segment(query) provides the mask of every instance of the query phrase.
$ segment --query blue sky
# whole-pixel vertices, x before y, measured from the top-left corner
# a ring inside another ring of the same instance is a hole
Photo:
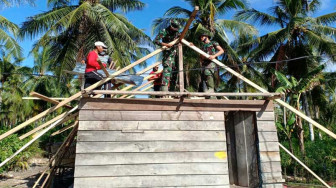
[[[151,32],[151,27],[153,20],[159,17],[163,16],[164,12],[171,7],[176,6],[180,6],[192,10],[193,8],[188,5],[185,1],[181,0],[142,0],[147,6],[141,11],[136,11],[126,14],[126,16],[135,26],[139,28],[144,29],[145,33],[152,37]],[[8,19],[13,22],[19,25],[29,17],[43,12],[48,10],[46,0],[36,0],[36,6],[34,7],[27,5],[0,10],[0,14]],[[33,66],[33,58],[28,56],[29,51],[31,50],[32,46],[36,39],[26,39],[20,42],[20,44],[23,48],[26,59],[24,60],[22,65],[29,66]],[[249,0],[250,7],[263,11],[267,11],[267,9],[273,5],[276,0]],[[336,4],[335,0],[322,0],[322,9],[313,16],[316,16],[329,13],[335,11]],[[271,27],[258,27],[260,34],[263,34],[274,30],[277,28]],[[220,17],[220,18],[225,19],[230,19],[235,12],[231,12],[227,14]],[[336,66],[330,66],[332,70],[336,70]]]

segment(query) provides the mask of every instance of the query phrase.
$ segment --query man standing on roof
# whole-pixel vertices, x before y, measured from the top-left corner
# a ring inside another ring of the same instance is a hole
[[[98,54],[103,52],[107,47],[106,46],[103,42],[98,41],[94,43],[95,47],[87,56],[87,62],[84,76],[85,78],[85,83],[84,88],[86,88],[90,86],[103,79],[103,75],[100,74],[96,71],[100,69],[102,69],[101,68],[98,62],[98,61],[102,62],[101,61],[99,58]],[[106,67],[106,64],[103,63],[104,67]],[[98,89],[100,89],[99,86]]]
[[[178,21],[176,20],[171,20],[170,22],[170,26],[160,31],[158,35],[156,37],[154,41],[155,44],[164,47],[170,48],[164,51],[163,52],[163,57],[162,61],[163,69],[161,87],[161,91],[175,91],[176,87],[177,78],[178,72],[177,73],[178,68],[177,61],[177,47],[170,44],[169,43],[178,38],[180,34],[179,31],[180,25]]]
[[[214,62],[211,61],[224,53],[224,52],[223,48],[219,45],[219,43],[215,41],[211,41],[210,38],[209,34],[205,33],[201,34],[200,39],[202,43],[201,50],[210,55],[209,59],[201,55],[201,64],[202,68],[201,77],[201,84],[203,88],[203,92],[210,93],[214,93],[215,83],[215,70],[216,66]],[[210,98],[214,98],[216,97],[212,97]]]

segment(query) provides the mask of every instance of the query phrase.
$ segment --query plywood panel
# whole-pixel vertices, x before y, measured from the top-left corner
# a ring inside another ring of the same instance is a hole
[[[168,153],[104,153],[82,154],[76,154],[76,166],[81,165],[102,165],[123,164],[137,164],[160,163],[209,163],[213,162],[216,163],[220,162],[227,163],[226,152],[172,152]]]
[[[187,186],[193,187],[194,186],[204,186],[219,185],[221,186],[229,184],[228,179],[228,175],[181,175],[177,176],[142,176],[120,177],[106,177],[84,178],[75,178],[74,187],[77,188],[84,188],[91,187],[100,188],[123,187],[152,187]]]
[[[170,141],[154,141],[152,142],[77,142],[76,149],[76,153],[91,153],[114,152],[172,152],[193,151],[211,151],[215,152],[220,151],[226,151],[226,142],[192,142]]]
[[[180,163],[182,164],[148,164],[126,165],[115,165],[93,166],[76,166],[75,177],[100,177],[115,176],[113,177],[122,176],[136,176],[143,175],[141,176],[164,175],[195,175],[214,174],[212,175],[221,174],[228,174],[228,170],[227,163],[192,163],[186,164]]]
[[[185,99],[181,102],[180,100],[176,99],[116,99],[98,99],[86,98],[81,100],[79,107],[82,110],[90,109],[91,110],[101,110],[124,111],[141,111],[145,110],[158,111],[173,111],[177,110],[184,111],[249,111],[273,111],[273,105],[272,101],[256,100],[205,100]]]
[[[94,131],[103,130],[125,130],[129,129],[133,130],[137,129],[142,130],[172,130],[170,131],[177,130],[220,130],[224,131],[225,129],[224,121],[160,121],[159,123],[156,121],[81,121],[79,126],[79,130],[96,130]]]
[[[81,110],[79,116],[79,121],[97,121],[95,120],[102,121],[144,121],[148,120],[153,121],[165,121],[188,120],[211,121],[224,121],[224,112],[204,112],[182,111],[152,111],[109,111],[95,110],[97,111],[91,110]]]
[[[120,131],[78,131],[78,141],[225,141],[225,133],[222,131],[145,131],[142,133],[133,133],[131,132],[127,133],[123,133]]]

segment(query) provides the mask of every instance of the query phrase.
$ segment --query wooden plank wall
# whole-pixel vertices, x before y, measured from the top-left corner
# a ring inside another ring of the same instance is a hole
[[[229,166],[227,158],[227,149],[224,112],[231,111],[238,111],[257,112],[254,120],[258,125],[257,129],[258,133],[260,156],[260,164],[263,187],[280,187],[282,182],[279,150],[274,122],[273,104],[265,101],[235,101],[203,100],[123,99],[93,99],[89,98],[81,100],[79,119],[80,120],[77,140],[74,188],[89,187],[226,187],[230,187],[229,176]]]
[[[277,130],[275,124],[274,111],[261,111],[256,113],[256,117],[258,136],[259,141],[260,163],[260,171],[263,187],[268,188],[281,188],[283,187],[282,183],[284,183],[284,179],[282,178],[281,167],[280,154],[278,142]]]
[[[83,105],[79,115],[79,127],[77,144],[74,188],[91,187],[224,187],[229,187],[228,167],[226,155],[226,141],[224,119],[224,112],[167,111],[142,111],[134,109],[130,111],[119,111],[113,108],[93,109]]]

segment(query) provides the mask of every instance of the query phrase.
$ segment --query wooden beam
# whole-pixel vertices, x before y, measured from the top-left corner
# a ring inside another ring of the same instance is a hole
[[[30,93],[30,96],[36,97],[41,99],[42,100],[47,101],[45,102],[49,102],[56,105],[60,103],[59,101],[53,99],[39,93],[33,91],[33,92]],[[69,105],[63,105],[66,107],[70,109],[71,109],[73,108]]]
[[[179,72],[178,74],[179,76],[179,88],[180,92],[184,92],[184,79],[183,64],[183,47],[181,43],[178,44],[179,60],[179,70],[178,68]]]
[[[130,91],[126,91],[98,90],[93,90],[94,95],[95,94],[107,94],[126,95],[158,95],[163,96],[167,95],[172,96],[201,96],[199,97],[208,96],[224,96],[251,97],[270,97],[280,95],[279,93],[217,93],[189,92],[154,92],[156,91],[148,92],[138,91],[139,89],[138,87],[137,90]],[[146,85],[145,84],[139,87],[143,87],[152,82],[147,82]]]
[[[294,159],[309,172],[316,178],[324,185],[329,188],[331,187],[317,175],[308,167],[302,162],[293,154],[288,150],[281,144],[279,143],[280,148],[281,148]]]
[[[264,113],[269,112],[273,112],[274,110],[273,102],[264,100],[215,100],[193,99],[184,99],[181,103],[180,99],[102,99],[98,99],[88,98],[82,100],[81,113],[88,110],[99,112],[116,111],[176,111],[178,108],[178,111],[209,111],[214,112],[237,111],[252,111],[256,112],[263,111]]]
[[[22,97],[23,100],[43,100],[41,98],[35,97]],[[58,100],[66,100],[67,98],[54,97],[52,98],[49,99]]]
[[[161,63],[162,62],[157,62],[147,67],[141,71],[140,70],[137,74],[136,72],[136,75],[140,75],[148,71],[156,66],[160,65]]]
[[[327,129],[323,126],[307,116],[298,110],[297,110],[285,102],[280,99],[275,99],[276,102],[283,106],[287,108],[291,111],[315,126],[333,138],[336,139],[336,134],[335,134]],[[240,74],[222,63],[216,59],[213,59],[212,62],[216,63],[216,64],[225,69],[232,74],[250,85],[263,93],[269,93],[268,91],[254,83]],[[195,46],[190,44],[189,42],[184,39],[182,39],[182,43],[186,45],[195,51],[204,56],[207,58],[209,58],[209,54],[206,53],[201,50]]]
[[[1,162],[0,167],[1,168],[3,166],[17,155],[22,152],[22,151],[28,147],[33,143],[47,132],[56,126],[61,120],[58,120],[52,124],[48,127],[40,132],[38,135],[28,142],[22,147],[9,157],[3,161]],[[75,111],[76,109],[77,108],[73,108],[73,109],[69,111],[71,113]]]
[[[56,126],[65,122],[76,117],[79,113],[77,112],[73,114],[67,112],[58,116],[39,126],[19,137],[20,140],[22,140],[37,132],[42,129],[48,126],[58,120],[61,120]],[[78,106],[75,107],[78,108]]]
[[[196,5],[191,15],[190,14],[190,18],[188,20],[186,25],[181,33],[181,34],[178,41],[180,42],[184,37],[186,33],[189,29],[190,26],[192,22],[195,18],[198,11],[199,11],[199,7],[197,6]]]
[[[105,73],[106,77],[109,77],[110,75],[108,71],[106,69],[101,61],[97,61],[104,73]]]
[[[75,122],[75,123],[69,126],[63,128],[59,130],[58,130],[51,134],[51,136],[55,136],[64,132],[69,129],[73,128],[74,127],[78,124],[78,121]]]
[[[82,96],[82,92],[78,92],[70,97],[68,99],[61,102],[57,105],[44,111],[30,119],[23,123],[17,126],[12,129],[1,135],[0,136],[0,141],[5,138],[32,123],[52,112],[56,110],[70,102]],[[136,66],[146,60],[158,54],[164,50],[168,48],[164,47],[161,47],[163,48],[158,49],[151,53],[143,57],[131,64],[113,73],[110,77],[106,78],[92,85],[84,90],[84,91],[88,91],[92,90],[101,85],[111,80],[115,77],[122,73],[123,73],[132,68]],[[174,44],[178,41],[176,39],[169,44]]]

